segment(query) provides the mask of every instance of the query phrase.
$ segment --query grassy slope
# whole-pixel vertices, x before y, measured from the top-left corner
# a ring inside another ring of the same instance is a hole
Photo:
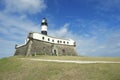
[[[0,80],[120,80],[120,64],[84,64],[66,63],[62,63],[48,62],[32,61],[28,60],[24,60],[16,59],[16,57],[12,57],[10,58],[4,58],[0,60]],[[50,57],[53,59],[57,59],[57,57]],[[47,55],[46,58],[48,58]],[[63,59],[65,58],[64,56]],[[45,56],[44,57],[45,59]],[[118,62],[118,59],[117,60]]]
[[[87,57],[73,56],[35,56],[31,58],[35,58],[45,59],[49,59],[56,60],[54,59],[61,60],[78,60],[87,61],[85,60],[90,61],[116,61],[120,62],[120,58],[108,57]],[[30,58],[29,56],[28,58]]]

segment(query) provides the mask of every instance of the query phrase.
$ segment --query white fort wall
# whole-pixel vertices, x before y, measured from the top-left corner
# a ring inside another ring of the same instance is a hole
[[[15,55],[23,55],[27,56],[34,55],[60,55],[58,56],[63,55],[74,56],[78,55],[77,54],[75,50],[75,42],[72,40],[63,39],[52,37],[38,33],[30,32],[32,33],[29,33],[27,40],[26,38],[26,43],[22,45],[16,46],[16,50]]]
[[[46,42],[57,44],[69,45],[73,46],[77,45],[74,43],[76,42],[71,39],[62,39],[49,36],[38,33],[32,32],[31,33],[30,32],[28,36],[34,39],[39,40]],[[26,45],[29,40],[29,39],[28,37],[25,41],[25,43],[20,45],[17,45],[16,48]]]
[[[47,42],[57,44],[72,45],[75,45],[75,41],[74,41],[71,39],[63,39],[52,37],[38,33],[30,33],[32,34],[32,38],[35,39]]]

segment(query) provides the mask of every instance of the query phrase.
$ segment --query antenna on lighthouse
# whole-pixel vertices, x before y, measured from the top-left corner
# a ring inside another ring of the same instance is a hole
[[[47,35],[47,28],[48,26],[46,18],[43,18],[41,24],[41,34]]]

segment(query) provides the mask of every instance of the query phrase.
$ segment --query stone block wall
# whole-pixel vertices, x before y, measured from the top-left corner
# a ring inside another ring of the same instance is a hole
[[[16,49],[15,55],[27,55],[28,52],[30,55],[55,55],[58,56],[56,55],[60,56],[65,55],[63,56],[67,55],[72,56],[76,56],[77,54],[75,48],[75,46],[66,45],[60,44],[55,44],[51,43],[38,40],[32,39],[31,40],[32,42],[31,47],[29,47],[30,43],[29,45],[30,40],[26,45],[20,47]]]
[[[18,48],[17,47],[14,55],[26,55],[27,49],[27,45],[24,45]]]
[[[37,40],[33,40],[32,49],[31,50],[31,54],[45,55],[54,55],[54,51],[56,50],[56,55],[67,55],[76,56],[77,54],[74,46],[67,45],[55,44],[42,41]]]
[[[35,54],[36,53],[38,55],[51,55],[51,45],[52,44],[41,41],[37,40],[33,40],[33,42],[31,50],[31,54]]]

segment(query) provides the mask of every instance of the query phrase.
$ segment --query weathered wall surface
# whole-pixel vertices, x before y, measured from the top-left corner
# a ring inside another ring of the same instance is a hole
[[[33,42],[31,50],[31,54],[35,54],[36,53],[38,55],[51,55],[51,45],[52,44],[41,41],[37,40],[33,40]]]
[[[77,54],[74,46],[63,45],[59,44],[55,44],[42,41],[33,39],[31,40],[32,42],[30,49],[29,48],[28,46],[31,45],[29,43],[24,46],[17,48],[16,51],[15,55],[27,55],[27,53],[31,54],[32,55],[67,55],[76,56]]]
[[[57,45],[58,51],[60,56],[61,55],[70,55],[68,56],[72,55],[70,56],[76,56],[77,54],[74,46],[70,46],[62,45]]]
[[[73,56],[77,55],[76,52],[75,47],[73,46],[64,45],[58,44],[60,45],[56,44],[48,43],[43,41],[35,40],[33,40],[32,49],[31,50],[32,55],[33,54],[37,53],[36,54],[51,55],[54,55],[54,53],[58,55],[73,55]]]
[[[15,55],[26,55],[27,49],[27,45],[23,45],[25,46],[22,46],[16,49],[14,56]]]

